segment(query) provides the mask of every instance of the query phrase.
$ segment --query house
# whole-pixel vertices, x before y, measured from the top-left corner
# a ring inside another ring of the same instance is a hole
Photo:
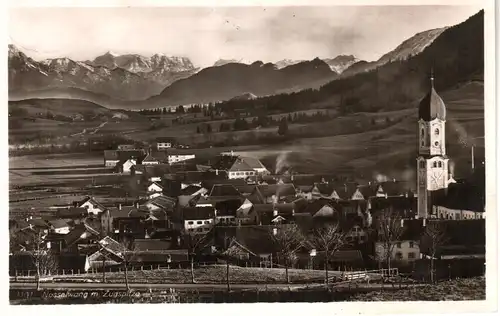
[[[120,160],[116,165],[115,170],[120,173],[126,174],[130,174],[131,172],[131,168],[136,165],[137,165],[137,159],[135,158],[130,158],[128,159]]]
[[[145,209],[150,210],[148,211],[160,210],[164,210],[168,212],[173,211],[176,206],[177,202],[176,198],[169,197],[161,195],[153,198],[149,200],[143,205]]]
[[[155,182],[161,182],[164,175],[171,172],[171,166],[167,164],[158,163],[160,164],[141,165],[141,164],[136,165],[131,168],[131,175],[141,175],[141,177],[144,181]]]
[[[252,203],[256,204],[279,203],[284,201],[288,197],[296,198],[296,192],[295,188],[293,184],[277,184],[275,185],[259,185],[254,189],[253,193],[248,196],[248,198]]]
[[[212,165],[212,169],[217,170],[223,170],[227,172],[229,179],[245,179],[250,176],[254,176],[258,174],[265,174],[269,173],[263,164],[257,159],[250,157],[245,157],[234,155],[233,153],[229,154],[224,154],[224,153],[217,157],[215,161]]]
[[[141,158],[145,155],[143,150],[105,150],[104,153],[104,163],[105,167],[116,167],[117,164],[121,161],[125,161],[129,159],[136,159],[136,160]]]
[[[184,226],[184,230],[190,234],[204,234],[211,230],[214,225],[215,213],[215,208],[210,206],[205,206],[203,207],[187,207],[182,210],[182,215]]]
[[[158,151],[163,150],[165,150],[171,148],[175,146],[175,140],[172,138],[161,138],[157,139],[156,147]]]
[[[180,150],[169,149],[168,151],[167,149],[167,160],[170,165],[175,164],[180,162],[184,162],[188,160],[195,159],[195,157],[196,157],[194,153],[188,151]]]
[[[229,184],[215,184],[210,191],[209,196],[212,197],[223,197],[232,198],[232,197],[236,198],[240,198],[240,194],[239,192],[233,185]]]
[[[127,235],[131,234],[137,236],[144,236],[145,227],[143,220],[147,218],[150,212],[143,210],[139,210],[135,207],[121,207],[120,205],[118,209],[107,210],[101,214],[100,218],[102,231],[106,235],[117,234],[122,235],[127,234]]]
[[[117,241],[108,236],[107,236],[102,239],[98,241],[99,248],[94,252],[88,256],[88,260],[90,268],[99,268],[105,266],[117,266],[123,263],[125,251],[127,251],[126,247]]]
[[[279,249],[272,239],[272,228],[265,226],[243,226],[237,227],[233,230],[233,235],[226,234],[225,238],[230,240],[225,242],[228,246],[223,253],[233,258],[232,259],[237,262],[251,262],[262,267],[272,267],[276,259]]]
[[[455,183],[449,184],[447,189],[436,190],[431,193],[432,204],[432,208],[430,216],[432,218],[454,220],[477,219],[481,219],[485,218],[484,192],[475,185],[469,182],[464,182],[462,183]]]
[[[255,218],[252,214],[254,204],[250,201],[251,200],[245,199],[238,209],[236,211],[236,221],[238,225],[245,224],[255,224]]]
[[[402,219],[401,222],[403,229],[401,236],[395,241],[395,245],[392,250],[391,259],[394,263],[394,264],[402,266],[411,264],[420,258],[420,243],[424,230],[425,223],[421,220],[417,219],[407,220]],[[379,234],[375,243],[375,255],[380,264],[385,263],[386,250],[382,234]]]
[[[154,193],[160,193],[160,195],[163,191],[163,186],[162,188],[161,184],[160,184],[156,182],[152,182],[152,183],[148,185],[147,190],[147,191],[149,194]]]
[[[241,199],[235,199],[233,200],[228,200],[220,201],[215,204],[215,224],[224,225],[236,225],[236,213],[239,208],[242,204]]]
[[[69,251],[78,252],[79,249],[78,245],[90,245],[94,244],[98,241],[100,236],[99,232],[90,226],[85,223],[81,223],[83,224],[76,225],[69,233],[64,236],[65,248]]]
[[[405,196],[389,196],[387,197],[373,197],[368,200],[368,207],[369,211],[372,216],[376,216],[377,213],[384,211],[388,211],[397,213],[400,216],[405,219],[413,219],[417,214],[417,198],[412,196],[405,197]]]
[[[66,208],[63,208],[57,209],[56,213],[56,217],[58,218],[65,219],[70,219],[74,221],[72,222],[79,223],[84,218],[88,215],[88,211],[86,208],[82,207],[70,207]]]
[[[152,155],[150,150],[145,157],[139,160],[137,164],[144,165],[156,165],[160,164],[159,160]]]
[[[90,214],[97,215],[105,211],[107,209],[93,197],[91,197],[87,196],[86,198],[81,201],[75,203],[75,207],[80,208],[84,208],[87,210],[87,214]]]
[[[48,221],[49,224],[52,232],[56,234],[67,234],[70,232],[71,226],[67,220],[63,219],[56,219]]]

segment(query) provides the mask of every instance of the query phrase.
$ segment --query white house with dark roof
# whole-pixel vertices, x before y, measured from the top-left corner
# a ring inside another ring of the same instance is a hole
[[[92,197],[86,197],[85,199],[81,201],[76,203],[76,207],[82,208],[86,209],[88,214],[92,214],[97,215],[105,211],[107,207],[105,207],[94,198]]]
[[[214,224],[215,212],[215,208],[212,206],[206,206],[202,207],[193,207],[183,208],[182,215],[184,223],[184,229],[187,233],[192,234],[205,234],[212,229]]]

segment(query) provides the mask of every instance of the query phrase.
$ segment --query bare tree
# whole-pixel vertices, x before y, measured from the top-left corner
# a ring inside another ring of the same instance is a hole
[[[438,250],[440,246],[447,242],[449,238],[446,233],[446,229],[445,225],[441,222],[436,221],[427,225],[423,237],[423,241],[428,251],[430,258],[430,277],[431,283],[434,283],[435,281],[434,261]]]
[[[29,243],[33,248],[27,253],[31,256],[32,261],[36,268],[36,282],[37,290],[40,290],[40,280],[42,276],[56,271],[58,267],[57,259],[50,249],[47,249],[44,244],[43,236],[41,231],[38,231],[31,235],[31,240],[30,238]]]
[[[396,244],[400,239],[404,231],[404,228],[402,218],[399,214],[391,209],[382,210],[377,217],[376,228],[379,240],[382,244],[383,253],[382,257],[387,264],[387,267],[390,271],[391,265],[392,254]]]
[[[192,283],[195,283],[194,268],[194,262],[196,258],[207,245],[207,234],[194,234],[184,233],[184,241],[188,250],[188,254],[190,259],[191,279]]]
[[[340,226],[337,222],[337,224],[328,224],[314,229],[313,233],[311,237],[311,241],[316,248],[320,250],[324,251],[325,255],[325,284],[328,289],[329,283],[328,268],[328,264],[331,257],[347,243],[346,239],[347,233],[341,230]]]
[[[299,227],[295,224],[288,224],[286,225],[280,225],[276,227],[271,230],[270,235],[274,244],[280,251],[285,263],[286,281],[288,283],[290,282],[288,270],[289,265],[294,262],[297,258],[296,254],[299,249],[303,246],[305,241],[305,237],[302,233]]]
[[[119,243],[122,247],[121,255],[122,261],[124,268],[124,274],[126,286],[127,291],[130,292],[130,287],[128,274],[128,270],[132,261],[137,254],[138,252],[133,242],[128,240],[123,240]]]

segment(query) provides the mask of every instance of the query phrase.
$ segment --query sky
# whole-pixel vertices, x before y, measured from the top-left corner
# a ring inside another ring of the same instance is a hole
[[[234,7],[230,8],[160,7],[57,8],[51,7],[9,8],[8,25],[9,41],[35,60],[60,57],[66,57],[76,60],[92,59],[108,51],[118,54],[134,53],[149,56],[160,53],[170,56],[186,56],[197,66],[204,67],[211,65],[218,59],[233,59],[251,62],[258,60],[265,62],[274,62],[284,59],[295,59],[332,58],[341,54],[353,55],[360,59],[369,61],[376,60],[416,33],[430,29],[458,24],[479,11],[480,7],[462,6],[312,6],[308,7]]]

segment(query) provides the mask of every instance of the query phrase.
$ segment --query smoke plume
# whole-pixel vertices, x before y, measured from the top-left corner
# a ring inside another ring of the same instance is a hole
[[[275,174],[278,174],[291,166],[289,166],[288,158],[290,151],[284,151],[286,152],[282,152],[277,156],[276,160],[275,169]]]

